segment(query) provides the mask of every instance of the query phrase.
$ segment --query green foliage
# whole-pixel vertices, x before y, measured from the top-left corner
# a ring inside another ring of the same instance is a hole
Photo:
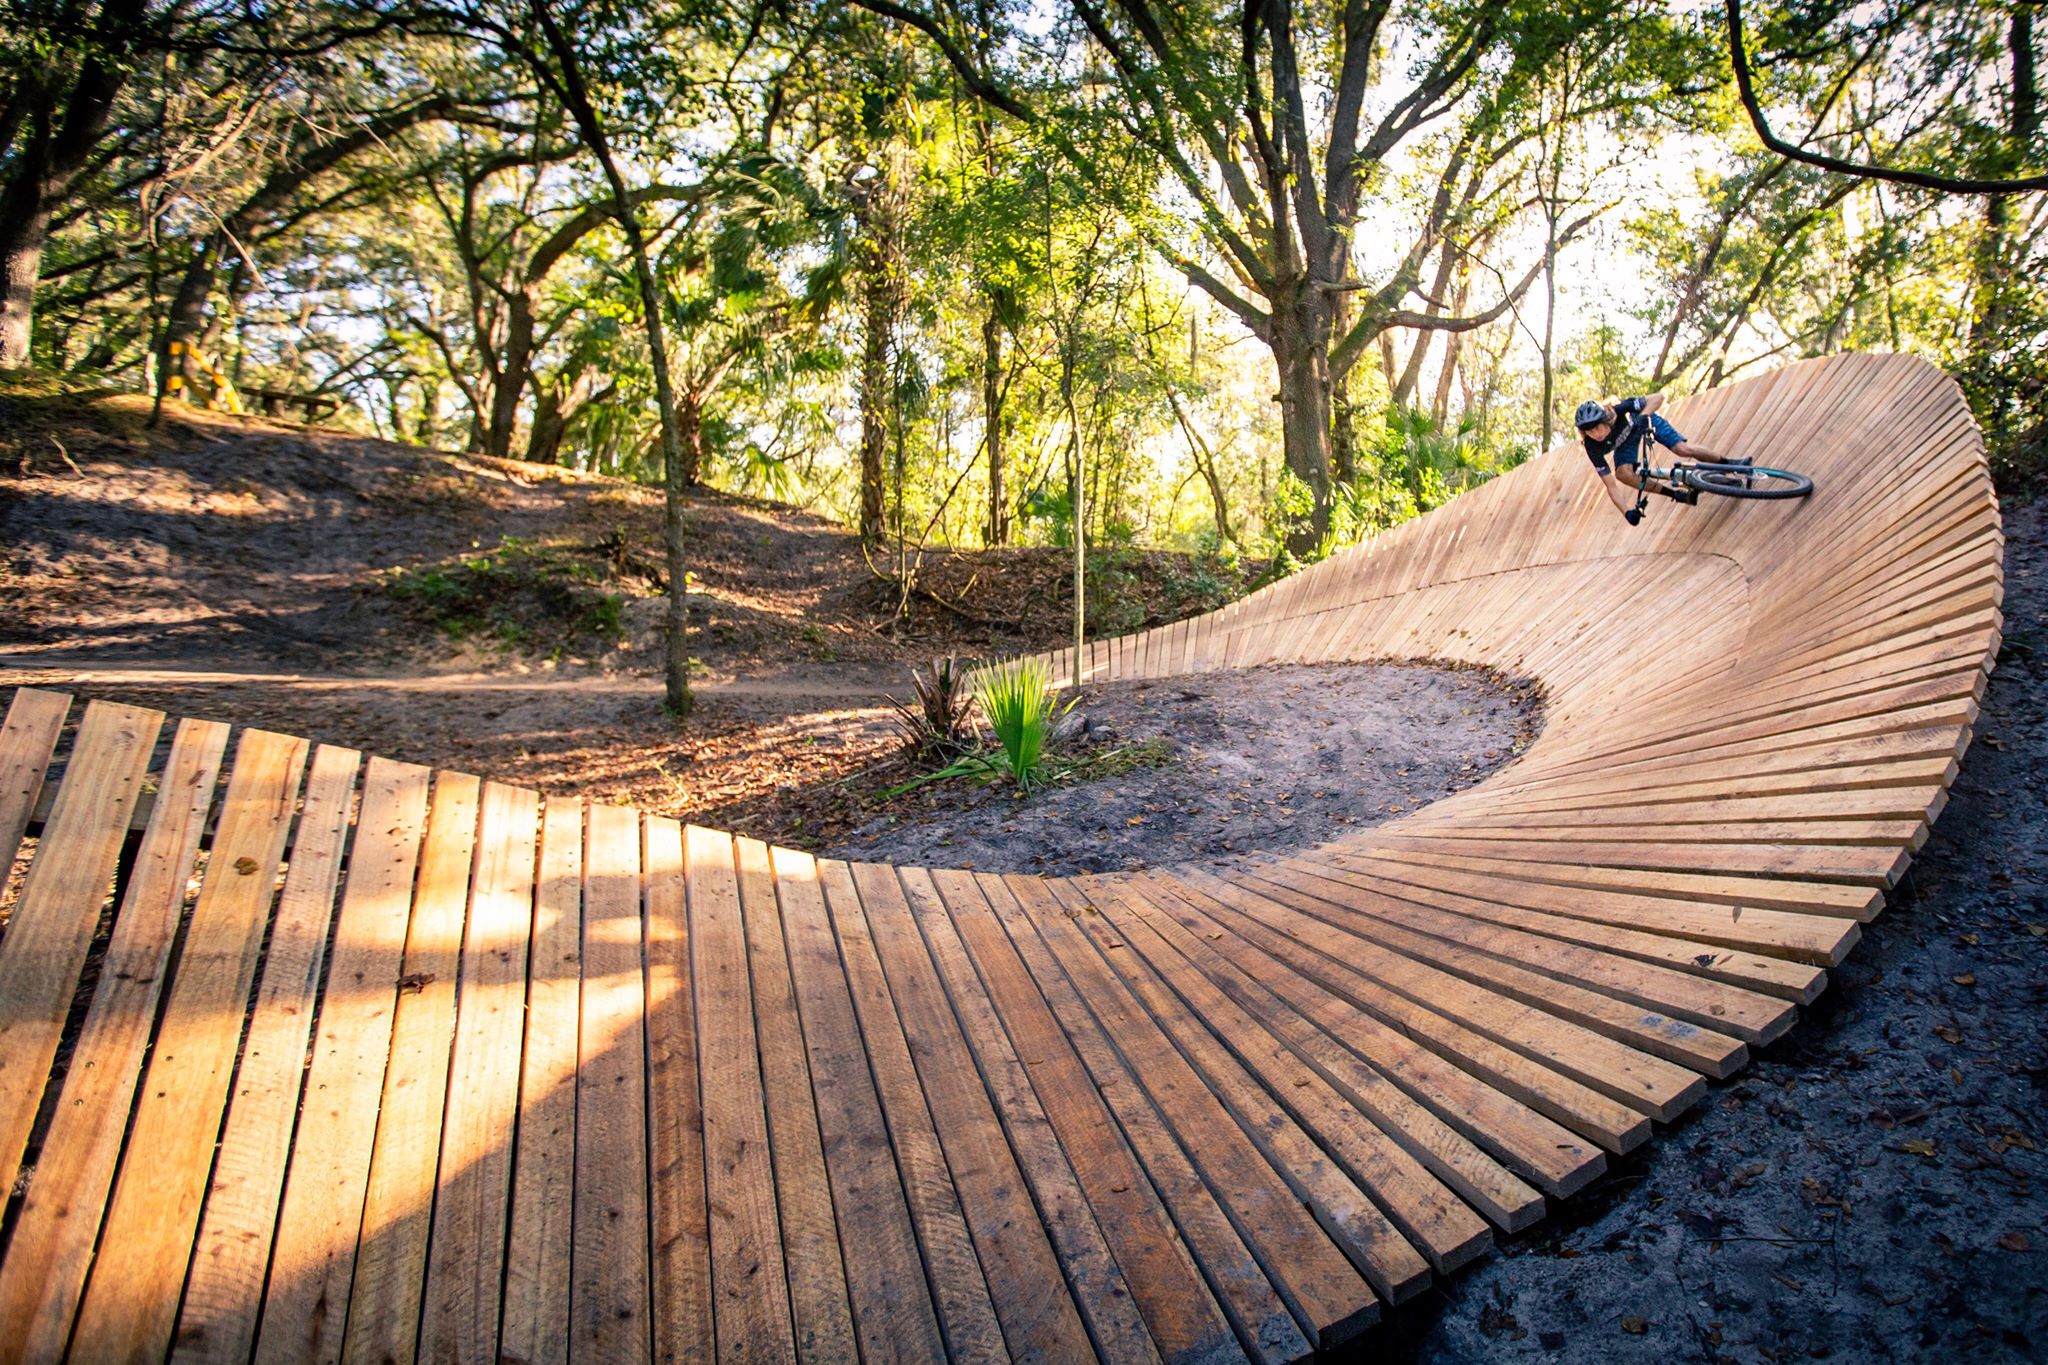
[[[894,712],[891,720],[909,755],[917,761],[953,761],[970,750],[975,734],[976,695],[969,686],[969,672],[954,655],[931,659],[929,677],[911,669],[914,704],[887,698]]]
[[[390,597],[456,641],[477,640],[511,648],[563,654],[575,649],[615,645],[625,638],[625,595],[604,588],[605,572],[588,547],[509,536],[493,549],[433,564],[389,570],[380,583]]]
[[[1115,636],[1129,633],[1145,625],[1147,610],[1140,593],[1135,553],[1128,539],[1110,539],[1106,543],[1090,548],[1084,559],[1086,630],[1094,636]]]
[[[1063,784],[1126,776],[1140,769],[1167,766],[1174,757],[1173,745],[1166,738],[1156,736],[1136,743],[1082,753],[1061,766],[1057,778]]]
[[[998,760],[1005,776],[1025,791],[1042,781],[1046,747],[1057,721],[1073,708],[1075,698],[1060,706],[1050,671],[1038,661],[1027,661],[992,670],[985,674],[976,692],[981,708],[1002,747]]]

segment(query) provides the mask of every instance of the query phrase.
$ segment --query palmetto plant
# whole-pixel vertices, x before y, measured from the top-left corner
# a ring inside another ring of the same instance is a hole
[[[1075,703],[1072,699],[1060,707],[1050,671],[1041,661],[1031,660],[986,672],[977,689],[981,707],[1002,746],[1000,769],[1022,788],[1030,788],[1041,775],[1048,743],[1053,737],[1058,722]]]

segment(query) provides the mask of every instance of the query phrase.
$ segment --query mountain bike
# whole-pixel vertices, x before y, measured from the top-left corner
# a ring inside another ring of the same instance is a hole
[[[1655,440],[1647,413],[1630,418],[1631,437],[1640,436],[1638,473],[1640,481],[1635,506],[1639,513],[1646,508],[1651,491],[1688,505],[1696,504],[1701,492],[1742,499],[1777,500],[1806,497],[1814,491],[1813,479],[1803,474],[1751,464],[1678,464],[1665,469],[1648,463]],[[1626,441],[1615,443],[1619,449]]]

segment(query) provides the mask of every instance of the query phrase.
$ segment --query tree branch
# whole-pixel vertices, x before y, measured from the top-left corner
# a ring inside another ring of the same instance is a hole
[[[2048,174],[2001,180],[1946,176],[1851,162],[1789,142],[1773,133],[1756,94],[1744,42],[1740,0],[1724,0],[1729,46],[1739,96],[1751,124],[1766,147],[1780,155],[1833,173],[1961,195],[2002,195],[2048,190]]]

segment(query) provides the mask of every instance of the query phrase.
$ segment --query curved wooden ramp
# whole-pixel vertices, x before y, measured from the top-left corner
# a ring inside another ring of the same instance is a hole
[[[739,837],[274,736],[122,706],[19,691],[0,735],[0,850],[27,860],[0,946],[0,1166],[19,1175],[0,1267],[0,1360],[212,1360],[1299,1359],[1340,1341],[1577,1189],[1789,1025],[1874,913],[1943,802],[1998,643],[2002,536],[1978,438],[1954,384],[1916,360],[1854,356],[1801,365],[1678,405],[1678,425],[1710,446],[1779,459],[1818,478],[1809,503],[1659,507],[1642,530],[1623,527],[1568,447],[1223,612],[1090,650],[1098,679],[1308,660],[1417,656],[1488,662],[1547,685],[1546,728],[1524,757],[1479,787],[1312,853],[1245,864],[1064,880],[824,862]]]

